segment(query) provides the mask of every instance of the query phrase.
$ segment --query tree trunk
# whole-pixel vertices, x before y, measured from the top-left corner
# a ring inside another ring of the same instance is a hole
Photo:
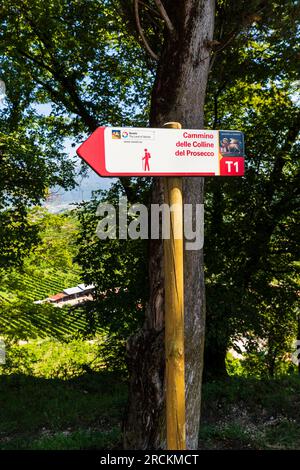
[[[213,36],[214,14],[214,0],[178,0],[176,8],[170,3],[165,2],[167,11],[176,31],[173,37],[166,36],[152,95],[150,123],[152,127],[161,127],[165,122],[172,121],[180,122],[184,128],[203,129],[203,111],[208,73],[210,52],[209,43]],[[164,315],[163,256],[162,241],[151,240],[149,260],[150,288],[150,299],[143,328],[128,341],[128,365],[130,377],[128,408],[124,425],[124,448],[129,449],[166,449],[164,386]],[[185,357],[186,395],[186,440],[188,449],[197,449],[200,415],[205,318],[205,302],[203,260],[203,251],[184,251],[185,300]],[[190,177],[183,180],[184,203],[198,204],[203,203],[204,180],[198,177]],[[157,177],[153,183],[152,203],[163,202],[163,180]]]

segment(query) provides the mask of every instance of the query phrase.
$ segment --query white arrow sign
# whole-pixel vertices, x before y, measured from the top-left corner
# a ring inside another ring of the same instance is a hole
[[[243,133],[238,131],[220,131],[181,129],[153,128],[134,128],[100,127],[80,146],[77,152],[96,172],[103,176],[168,176],[177,175],[186,176],[190,175],[213,176],[240,176],[244,174],[244,142]]]

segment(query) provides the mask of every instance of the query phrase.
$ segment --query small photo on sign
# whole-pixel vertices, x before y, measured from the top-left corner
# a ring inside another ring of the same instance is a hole
[[[224,156],[244,156],[245,152],[244,151],[244,137],[242,132],[234,131],[219,131],[219,137],[220,153]]]
[[[112,133],[112,139],[121,139],[121,131],[119,130],[114,130],[113,128]]]

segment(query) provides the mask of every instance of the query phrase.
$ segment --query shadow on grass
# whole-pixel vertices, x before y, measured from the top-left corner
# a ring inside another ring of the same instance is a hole
[[[127,385],[121,374],[102,371],[89,373],[69,380],[36,378],[31,376],[19,374],[11,375],[0,375],[0,449],[64,450],[87,449],[105,450],[122,449],[121,438],[121,423],[127,399]],[[265,380],[233,377],[225,381],[206,383],[203,388],[202,420],[200,432],[200,449],[300,449],[300,378],[296,376],[287,376],[279,379]]]
[[[231,377],[226,380],[206,383],[203,389],[203,400],[200,433],[200,449],[270,449],[291,450],[300,449],[300,377],[296,375],[287,375],[274,379],[260,379],[240,377]]]
[[[0,449],[43,449],[114,448],[120,445],[121,434],[120,428],[127,397],[127,385],[120,374],[105,372],[99,373],[88,373],[82,376],[68,380],[38,378],[20,374],[0,376]]]

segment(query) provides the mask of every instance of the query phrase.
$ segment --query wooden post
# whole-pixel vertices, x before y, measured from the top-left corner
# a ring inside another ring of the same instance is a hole
[[[170,213],[170,239],[164,239],[165,317],[165,346],[166,368],[166,413],[167,435],[167,450],[185,450],[185,405],[184,350],[184,289],[183,266],[183,212],[182,181],[180,177],[164,177],[164,201],[170,208],[174,205],[173,209]],[[162,127],[181,129],[181,124],[176,122],[167,123]]]

